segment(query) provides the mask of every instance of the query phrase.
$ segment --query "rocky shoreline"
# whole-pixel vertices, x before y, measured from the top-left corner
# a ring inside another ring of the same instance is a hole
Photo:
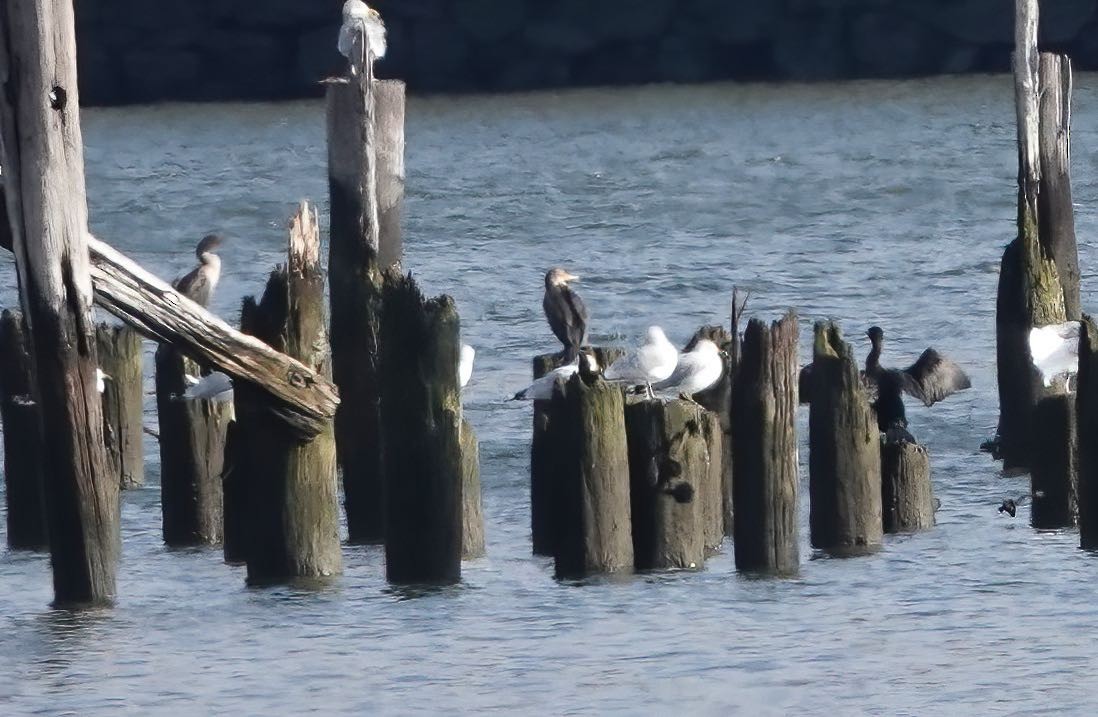
[[[553,87],[726,80],[808,81],[872,77],[899,77],[1008,70],[1013,38],[1013,0],[541,0],[374,0],[388,25],[390,55],[378,64],[378,76],[406,79],[412,92],[508,91]],[[187,0],[170,6],[138,0],[95,0],[76,4],[82,102],[93,106],[178,100],[260,100],[319,96],[318,80],[338,72],[343,64],[335,49],[341,1],[273,0],[260,4],[215,0]],[[1041,21],[1043,47],[1070,53],[1077,69],[1098,69],[1098,0],[1058,0],[1044,3]]]

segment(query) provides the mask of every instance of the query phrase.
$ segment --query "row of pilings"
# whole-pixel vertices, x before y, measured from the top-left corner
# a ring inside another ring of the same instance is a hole
[[[732,334],[722,330],[720,337],[728,357],[723,380],[704,395],[654,399],[582,369],[557,386],[551,399],[535,401],[531,462],[531,522],[534,553],[552,556],[560,578],[656,569],[697,569],[719,548],[725,536],[732,536],[736,565],[741,570],[783,575],[796,573],[799,565],[799,485],[796,414],[799,399],[798,320],[792,312],[770,325],[752,318],[739,342],[734,320]],[[809,426],[811,546],[836,555],[856,555],[876,551],[885,532],[903,532],[933,527],[936,508],[926,450],[915,442],[882,436],[850,347],[832,321],[815,325]],[[554,355],[534,359],[535,378],[552,369]],[[596,350],[600,366],[613,363],[614,353]],[[701,401],[715,396],[725,399],[710,410]],[[713,335],[711,326],[698,333]]]

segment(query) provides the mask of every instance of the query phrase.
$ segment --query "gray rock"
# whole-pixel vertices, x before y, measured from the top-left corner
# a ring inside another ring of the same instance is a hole
[[[527,4],[525,0],[454,0],[453,16],[457,24],[470,38],[479,43],[498,42],[521,31],[527,18]]]
[[[1082,30],[1095,16],[1097,0],[1058,0],[1051,2],[1046,1],[1040,4],[1039,35],[1041,43],[1066,43],[1077,37],[1083,36]]]
[[[717,60],[717,52],[710,42],[698,39],[693,40],[682,36],[670,36],[664,38],[660,43],[656,59],[658,80],[681,83],[696,83],[717,78],[723,67]]]
[[[411,62],[408,68],[409,87],[432,91],[460,89],[474,85],[476,80],[467,70],[470,54],[469,42],[464,35],[455,31],[451,23],[433,22],[422,22],[414,25],[411,31]]]
[[[346,61],[336,48],[340,22],[333,23],[304,33],[297,38],[296,61],[292,83],[299,89],[311,88],[313,92],[320,92],[317,83],[326,78],[344,74]]]
[[[241,30],[217,30],[203,36],[197,49],[202,52],[207,73],[204,85],[210,99],[237,96],[244,99],[279,97],[285,96],[296,60],[296,46],[271,33]]]
[[[874,10],[858,15],[851,24],[849,35],[854,72],[858,76],[881,77],[898,77],[927,74],[934,71],[939,67],[944,50],[948,47],[943,38],[923,22],[900,12],[888,10],[878,11]]]
[[[164,51],[139,49],[131,51],[124,56],[122,71],[127,102],[149,102],[173,99],[194,99],[201,96],[200,89],[206,79],[202,72],[202,57],[197,51],[187,50]]]
[[[810,81],[836,79],[847,76],[849,69],[843,41],[844,27],[841,14],[837,12],[816,11],[788,17],[779,26],[772,46],[772,60],[778,79],[788,79],[800,81]]]
[[[782,18],[782,3],[775,0],[683,0],[676,14],[676,23],[684,34],[711,37],[720,42],[741,45],[761,42],[770,38],[776,25]]]
[[[639,41],[649,39],[659,39],[669,25],[674,3],[670,0],[598,0],[591,3],[595,27],[601,37],[610,41]]]

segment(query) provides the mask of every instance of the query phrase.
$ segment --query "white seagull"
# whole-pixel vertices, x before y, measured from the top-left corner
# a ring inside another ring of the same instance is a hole
[[[690,396],[710,388],[720,380],[725,366],[719,348],[714,342],[708,339],[700,339],[692,351],[680,354],[676,368],[668,378],[653,385],[654,390]]]
[[[233,401],[233,389],[231,377],[219,371],[214,371],[188,386],[182,395],[177,398],[181,400],[209,400],[213,402]]]
[[[610,365],[604,372],[604,379],[612,381],[633,381],[643,383],[650,388],[651,384],[667,379],[673,372],[679,361],[679,353],[675,346],[670,343],[660,326],[651,326],[647,329],[646,342],[641,346],[628,352]]]
[[[475,354],[474,348],[467,344],[463,344],[460,351],[459,370],[458,369],[460,387],[464,388],[470,379],[472,373]]]
[[[1051,386],[1055,378],[1062,375],[1070,377],[1078,372],[1078,354],[1081,324],[1078,320],[1064,323],[1032,328],[1029,335],[1029,346],[1033,365],[1040,371],[1045,387]]]
[[[547,400],[552,398],[554,390],[558,383],[567,382],[579,369],[578,361],[582,358],[587,364],[589,371],[596,373],[599,367],[597,362],[593,355],[582,352],[576,361],[559,367],[537,379],[526,388],[515,394],[511,400]]]
[[[349,60],[351,76],[357,75],[366,64],[368,58],[372,66],[372,60],[384,58],[387,48],[385,27],[379,13],[360,0],[346,0],[342,9],[343,22],[340,31],[337,46],[340,53]],[[368,47],[370,58],[365,57],[365,52]]]
[[[112,380],[110,376],[106,374],[99,368],[96,369],[97,385],[97,390],[100,394],[104,393],[105,389],[105,380]]]

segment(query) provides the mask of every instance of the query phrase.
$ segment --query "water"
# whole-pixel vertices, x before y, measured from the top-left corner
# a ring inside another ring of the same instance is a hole
[[[1002,498],[1026,491],[1027,478],[1004,478],[978,446],[996,426],[993,313],[998,260],[1014,229],[1014,121],[1010,79],[977,77],[899,83],[639,89],[411,100],[408,110],[407,264],[429,292],[453,294],[462,313],[464,339],[479,350],[465,408],[480,436],[488,557],[465,565],[462,585],[422,595],[388,588],[379,548],[345,547],[345,575],[325,590],[245,588],[242,569],[224,566],[218,550],[169,551],[161,545],[155,443],[148,441],[150,487],[124,494],[119,598],[114,609],[75,614],[52,610],[48,559],[0,552],[0,713],[149,714],[394,713],[497,710],[549,713],[822,713],[916,714],[1082,712],[1098,701],[1091,677],[1098,617],[1092,591],[1098,560],[1079,550],[1076,531],[1037,533],[1028,527],[1028,505],[1013,520],[995,512]],[[940,512],[933,532],[889,539],[879,555],[851,560],[818,559],[807,546],[807,426],[802,411],[802,566],[796,580],[757,580],[736,575],[728,549],[702,571],[577,584],[555,582],[550,561],[530,556],[528,528],[529,406],[500,402],[527,381],[530,356],[555,345],[540,312],[541,273],[557,262],[580,274],[597,342],[633,341],[654,320],[679,344],[701,323],[726,321],[732,285],[750,289],[752,314],[772,318],[791,305],[801,313],[804,358],[812,318],[837,317],[864,355],[863,329],[875,322],[888,331],[887,361],[899,365],[932,343],[968,368],[974,388],[930,409],[910,406],[911,429],[930,446]],[[89,110],[84,117],[92,230],[167,278],[189,268],[194,241],[213,228],[227,232],[226,274],[213,308],[235,321],[242,295],[260,291],[266,272],[284,257],[284,225],[297,199],[326,197],[322,106],[306,103]],[[1097,77],[1083,74],[1076,83],[1074,179],[1085,305],[1094,307],[1096,141]],[[16,302],[10,259],[0,265],[0,301]]]

